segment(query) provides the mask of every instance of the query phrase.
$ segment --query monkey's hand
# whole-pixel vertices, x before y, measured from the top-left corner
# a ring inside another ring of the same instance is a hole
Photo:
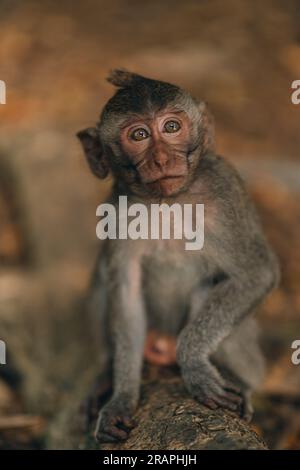
[[[126,397],[113,398],[100,410],[95,431],[95,439],[99,442],[114,442],[126,440],[130,431],[135,425],[132,416],[135,406],[131,405]]]
[[[187,388],[194,398],[196,398],[198,401],[211,409],[215,409],[219,407],[225,408],[234,411],[241,411],[243,399],[239,389],[230,382],[225,381],[215,367],[210,363],[209,359],[201,358],[194,359],[190,362],[188,361],[183,365],[181,365],[182,376]]]

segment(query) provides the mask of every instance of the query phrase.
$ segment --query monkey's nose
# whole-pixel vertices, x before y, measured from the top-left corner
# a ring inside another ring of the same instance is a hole
[[[159,151],[154,154],[153,159],[156,165],[161,169],[165,166],[168,160],[168,156],[166,152],[160,151]]]

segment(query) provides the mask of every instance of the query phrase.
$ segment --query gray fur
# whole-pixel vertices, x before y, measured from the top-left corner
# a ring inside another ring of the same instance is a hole
[[[162,85],[164,106],[169,90],[172,103],[178,98],[177,105],[188,106],[198,129],[193,141],[192,170],[193,176],[188,187],[178,194],[160,201],[172,204],[205,203],[205,240],[203,249],[196,252],[185,251],[183,240],[108,240],[103,249],[98,275],[94,287],[98,301],[93,307],[101,317],[102,333],[112,339],[112,353],[106,354],[108,368],[109,358],[113,355],[114,371],[114,390],[112,398],[100,412],[95,436],[100,440],[124,439],[128,434],[117,425],[128,422],[138,403],[144,342],[147,326],[178,336],[177,359],[187,388],[196,399],[210,407],[222,406],[235,410],[240,403],[239,392],[221,375],[222,368],[227,369],[232,377],[242,387],[245,404],[245,417],[252,412],[249,397],[252,389],[258,386],[263,374],[263,359],[258,346],[255,320],[249,316],[255,308],[279,282],[279,270],[277,260],[264,236],[255,210],[241,179],[233,167],[221,157],[214,154],[210,127],[203,119],[203,102],[199,105],[180,89],[170,85],[170,90]],[[109,153],[114,162],[109,163],[112,169],[119,159],[121,150],[118,142],[109,141],[110,113],[116,112],[117,106],[111,106],[114,97],[102,117],[99,127],[99,135],[106,139],[106,146],[116,144],[118,151]],[[128,194],[128,205],[137,202],[150,204],[153,200],[129,189],[121,181],[117,181],[110,200],[116,203],[119,195]],[[140,86],[136,76],[130,79],[123,98],[128,100],[133,94],[132,86]],[[126,77],[110,80],[119,86],[126,86]],[[142,95],[144,100],[148,89],[159,89],[149,81]],[[119,114],[120,121],[125,117]],[[118,124],[112,132],[116,132]]]

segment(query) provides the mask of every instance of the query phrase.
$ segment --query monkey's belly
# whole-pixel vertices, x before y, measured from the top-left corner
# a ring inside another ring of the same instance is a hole
[[[176,362],[176,339],[174,336],[163,334],[158,331],[154,330],[150,330],[147,335],[144,350],[144,356],[147,361],[152,364],[157,365],[163,365],[163,366],[175,364]]]
[[[176,338],[185,324],[190,308],[190,301],[192,291],[199,281],[199,273],[192,264],[187,265],[180,262],[181,260],[177,258],[174,262],[160,262],[155,262],[151,260],[145,269],[143,282],[144,286],[144,298],[147,315],[148,329],[158,331],[165,335],[171,336]]]

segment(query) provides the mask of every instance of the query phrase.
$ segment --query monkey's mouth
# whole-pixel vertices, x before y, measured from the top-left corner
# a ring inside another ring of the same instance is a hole
[[[162,182],[162,181],[177,180],[184,178],[184,175],[166,175],[161,177],[154,179],[156,180],[147,181],[146,184],[152,184]]]
[[[161,177],[146,183],[147,187],[151,190],[151,192],[165,196],[170,196],[176,194],[180,190],[183,185],[184,175],[165,175]]]

